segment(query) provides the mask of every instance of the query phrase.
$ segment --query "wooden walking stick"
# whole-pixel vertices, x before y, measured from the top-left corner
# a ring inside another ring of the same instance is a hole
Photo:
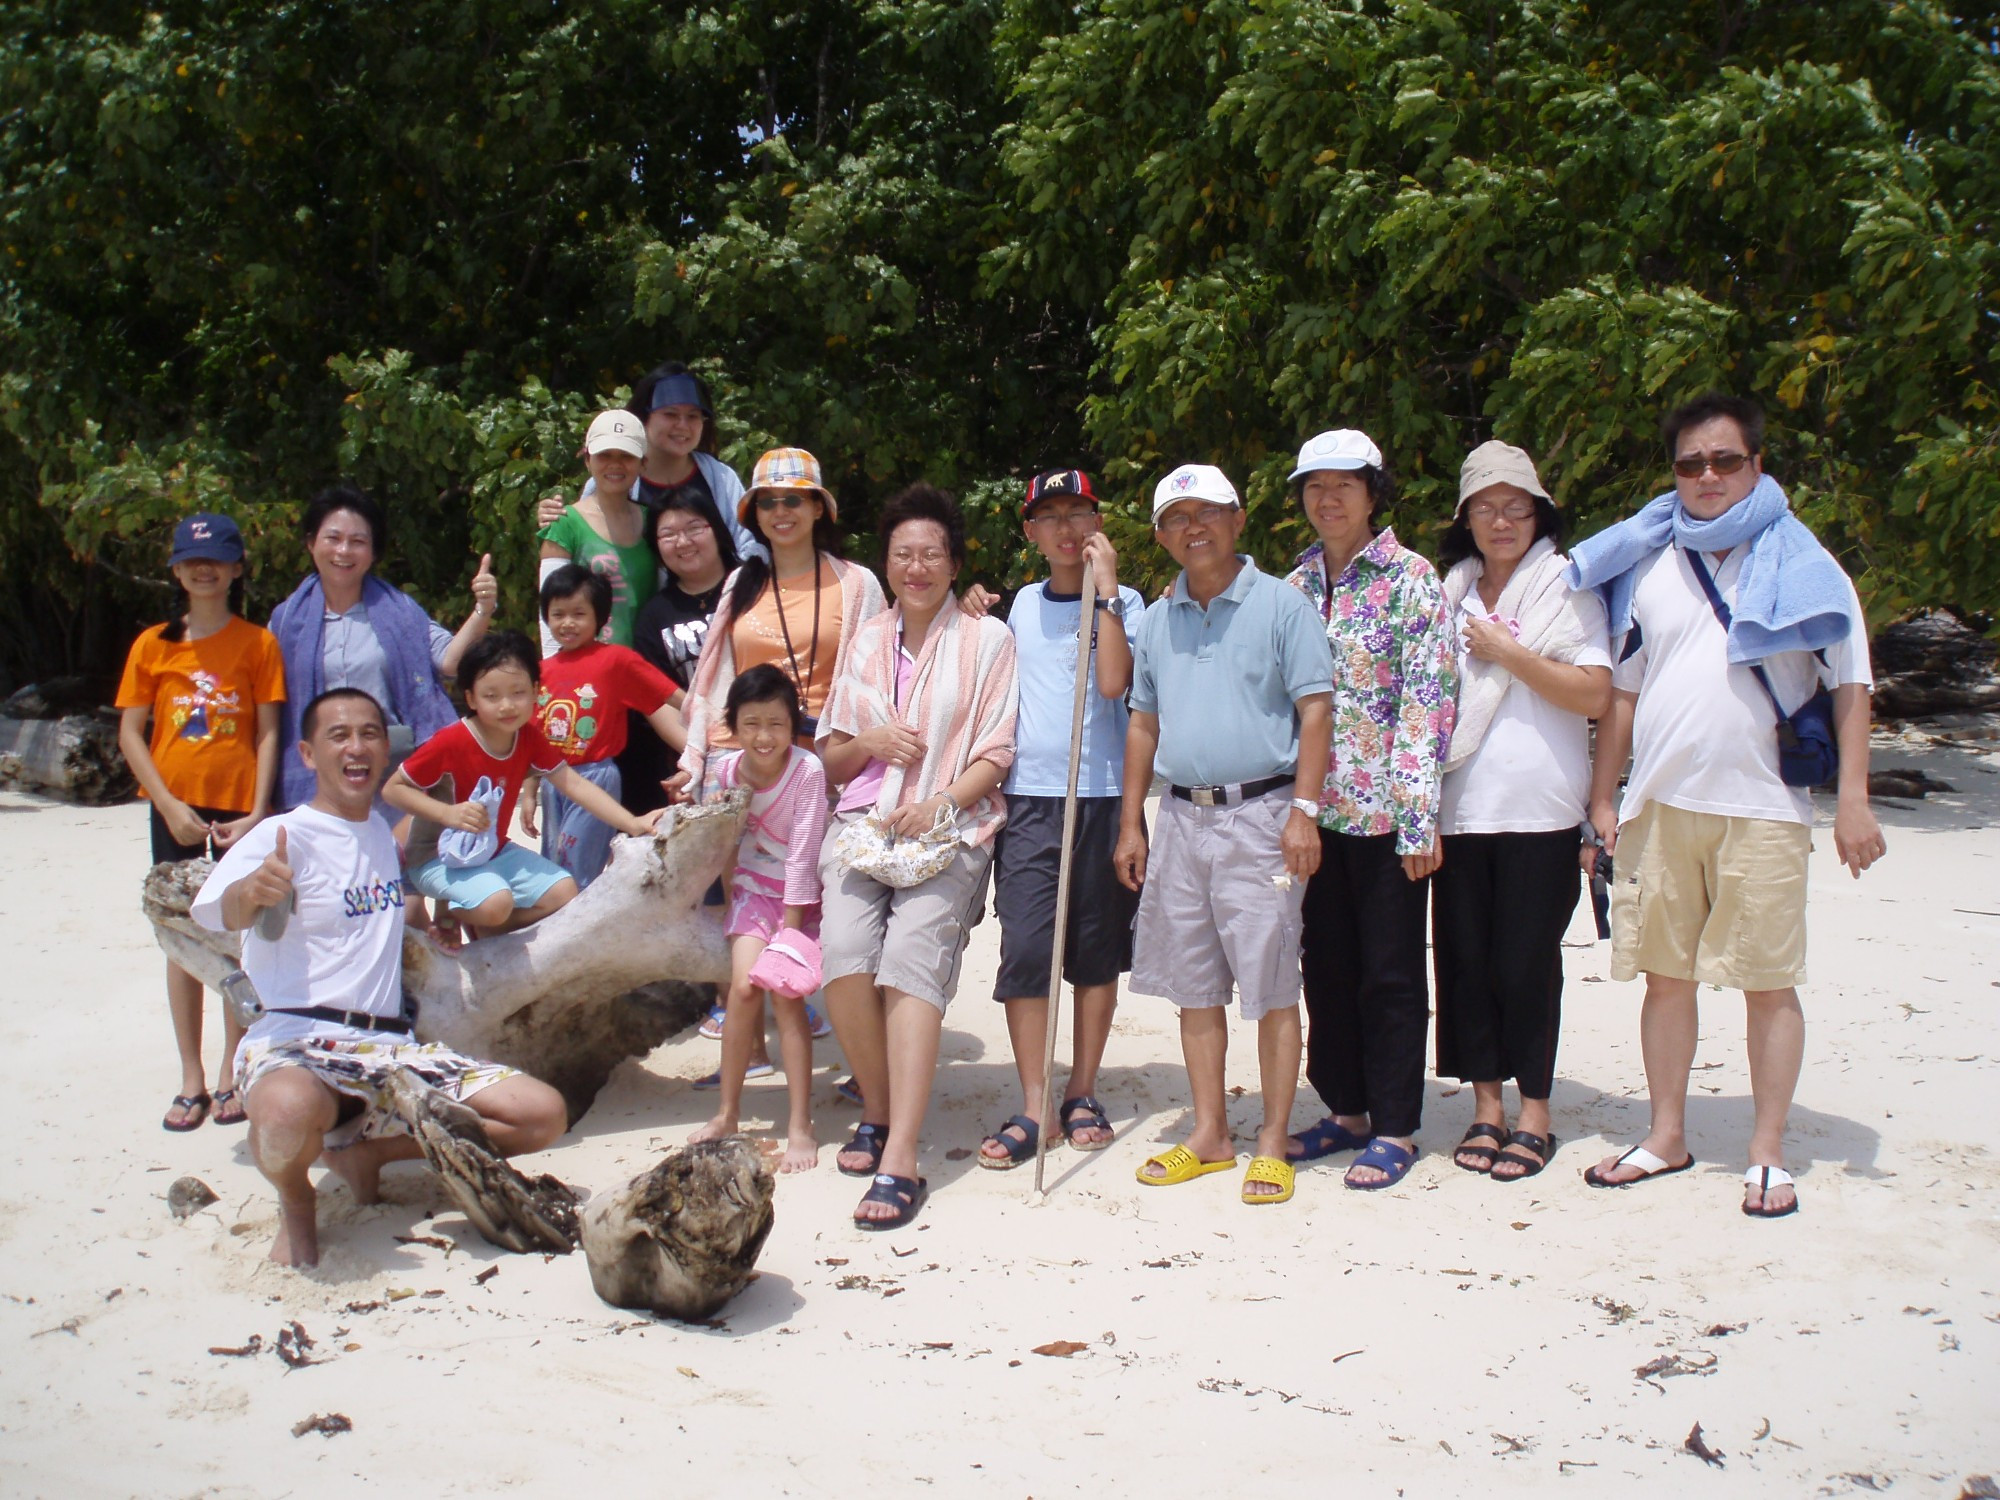
[[[1053,1065],[1057,1041],[1061,989],[1066,946],[1083,728],[1095,638],[1095,585],[1093,568],[1086,560],[1081,585],[1078,654],[1061,839],[1044,1060],[1044,1074],[1040,1118],[1047,1120],[1053,1097]],[[1045,1128],[1038,1133],[1034,1189],[1038,1195],[1043,1191],[1044,1167],[1051,1129]]]

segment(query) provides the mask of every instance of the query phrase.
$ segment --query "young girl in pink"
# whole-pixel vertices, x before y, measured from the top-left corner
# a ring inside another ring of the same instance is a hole
[[[709,781],[717,796],[739,786],[750,790],[749,816],[731,883],[725,930],[731,947],[732,973],[723,1028],[719,1105],[714,1117],[691,1135],[690,1142],[712,1141],[737,1132],[746,1069],[761,1027],[766,990],[751,975],[767,945],[786,931],[817,939],[820,900],[819,853],[828,818],[827,782],[817,757],[793,743],[803,727],[803,712],[795,686],[782,670],[767,663],[737,675],[727,693],[725,719],[740,749],[722,754],[711,764]],[[805,999],[770,990],[790,1100],[786,1147],[779,1170],[788,1174],[816,1166],[818,1147],[811,1120],[811,1039]]]

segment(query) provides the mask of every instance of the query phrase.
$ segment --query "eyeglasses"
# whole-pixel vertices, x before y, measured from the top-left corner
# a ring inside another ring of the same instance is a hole
[[[657,540],[660,545],[674,547],[697,544],[712,533],[712,529],[706,522],[693,522],[683,528],[677,529],[662,528],[657,533]]]
[[[1532,518],[1534,511],[1532,502],[1509,502],[1505,507],[1497,507],[1489,502],[1475,502],[1466,507],[1469,519],[1490,522],[1499,516],[1512,521],[1522,521]]]
[[[929,568],[941,566],[948,561],[950,554],[943,549],[929,548],[919,551],[898,549],[890,554],[889,561],[900,569],[920,565]]]
[[[1068,511],[1042,512],[1028,518],[1030,524],[1046,527],[1052,530],[1068,527],[1082,528],[1099,520],[1099,514],[1094,508]]]
[[[756,509],[762,513],[770,513],[782,508],[788,510],[796,510],[803,506],[811,496],[797,492],[778,495],[759,495],[755,501]]]
[[[1234,508],[1211,505],[1202,505],[1189,510],[1173,510],[1154,524],[1161,533],[1172,534],[1180,532],[1195,524],[1205,527],[1221,525],[1228,516],[1234,513]]]
[[[1680,477],[1691,479],[1699,478],[1705,469],[1712,468],[1717,475],[1726,477],[1735,473],[1749,461],[1749,455],[1735,452],[1719,452],[1707,454],[1696,454],[1676,458],[1671,465],[1674,473]]]

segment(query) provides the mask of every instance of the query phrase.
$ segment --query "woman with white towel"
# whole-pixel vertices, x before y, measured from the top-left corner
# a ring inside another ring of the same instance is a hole
[[[1473,450],[1461,468],[1458,510],[1439,548],[1445,593],[1461,637],[1457,717],[1443,778],[1440,824],[1444,858],[1434,880],[1433,941],[1437,1022],[1437,1073],[1472,1084],[1476,1118],[1454,1153],[1457,1166],[1507,1182],[1537,1175],[1556,1149],[1549,1108],[1559,1027],[1562,978],[1560,943],[1581,893],[1578,848],[1590,782],[1589,719],[1603,713],[1611,696],[1611,666],[1604,609],[1594,594],[1565,585],[1560,516],[1526,451],[1492,440]],[[1511,1077],[1520,1089],[1516,1129],[1507,1130],[1502,1084]]]

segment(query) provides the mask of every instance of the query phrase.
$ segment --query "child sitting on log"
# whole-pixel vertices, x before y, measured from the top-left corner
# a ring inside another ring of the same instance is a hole
[[[633,816],[605,791],[584,778],[548,743],[534,721],[540,662],[532,642],[516,631],[493,632],[467,650],[458,671],[472,715],[430,737],[395,771],[381,793],[388,805],[415,817],[406,856],[409,883],[436,903],[439,926],[447,932],[462,921],[476,937],[496,935],[529,925],[563,907],[579,893],[578,881],[560,866],[510,841],[507,835],[522,786],[531,772],[543,775],[560,794],[619,831],[639,837],[651,832],[661,813]]]
[[[597,637],[612,608],[612,589],[606,578],[579,564],[565,564],[545,578],[540,593],[542,619],[559,650],[543,660],[536,718],[543,736],[577,774],[623,804],[622,778],[616,759],[626,747],[628,709],[645,716],[661,739],[677,751],[685,745],[685,727],[674,701],[681,689],[630,647],[602,642]],[[614,828],[549,784],[540,789],[543,808],[542,853],[586,887],[604,869]],[[529,795],[522,802],[522,826],[530,836],[536,835],[536,797]]]
[[[723,1028],[719,1105],[714,1117],[689,1137],[691,1143],[720,1139],[737,1132],[746,1069],[761,1026],[766,993],[770,994],[788,1087],[790,1116],[781,1173],[808,1171],[818,1162],[810,1105],[812,1039],[804,996],[818,987],[819,853],[829,814],[825,774],[816,756],[794,744],[805,720],[794,682],[779,667],[765,663],[737,675],[727,693],[724,718],[740,750],[722,753],[711,766],[717,796],[741,786],[750,792],[749,815],[732,879],[724,930],[731,947],[732,973]]]

